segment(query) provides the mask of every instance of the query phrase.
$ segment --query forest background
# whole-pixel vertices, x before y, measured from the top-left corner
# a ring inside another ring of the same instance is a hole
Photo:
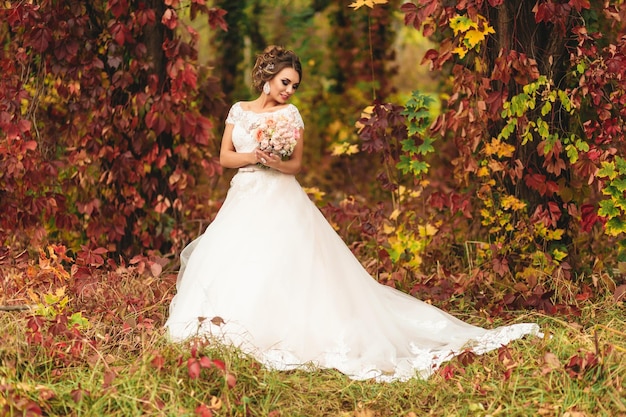
[[[225,117],[231,103],[252,98],[249,75],[256,55],[268,44],[281,44],[298,52],[304,67],[302,86],[293,98],[306,124],[305,167],[298,180],[375,279],[445,308],[468,308],[491,317],[508,318],[513,310],[527,309],[550,315],[580,315],[586,303],[608,299],[614,308],[622,308],[625,291],[626,165],[623,128],[626,115],[626,7],[622,1],[556,0],[465,0],[453,2],[438,0],[291,1],[119,0],[91,1],[5,1],[0,9],[0,69],[0,232],[1,300],[5,310],[24,311],[26,345],[43,344],[62,365],[85,356],[85,331],[97,317],[107,326],[134,330],[160,328],[173,292],[179,251],[208,225],[224,199],[232,173],[219,167],[218,152]],[[32,405],[32,395],[12,391],[14,404]]]

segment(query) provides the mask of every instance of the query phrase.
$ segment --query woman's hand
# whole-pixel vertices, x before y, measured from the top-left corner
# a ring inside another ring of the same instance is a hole
[[[278,165],[281,161],[280,157],[274,154],[261,151],[258,148],[255,152],[257,162],[271,168],[277,169]]]

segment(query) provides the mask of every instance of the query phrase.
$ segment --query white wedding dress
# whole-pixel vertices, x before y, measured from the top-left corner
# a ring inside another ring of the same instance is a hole
[[[321,368],[334,368],[354,379],[374,378],[379,381],[405,380],[414,377],[428,377],[443,362],[468,348],[479,355],[528,334],[539,334],[538,325],[524,323],[488,330],[464,323],[439,309],[378,282],[370,276],[312,202],[294,177],[269,169],[245,167],[234,176],[226,199],[217,216],[204,233],[183,250],[176,294],[170,306],[170,314],[165,326],[171,339],[179,341],[198,335],[210,337],[238,347],[272,369],[287,370],[311,365]],[[250,132],[269,114],[246,111],[237,103],[231,108],[226,122],[234,125],[232,139],[237,152],[252,152],[257,145]],[[289,105],[277,111],[294,118],[301,128],[304,124],[296,107]]]

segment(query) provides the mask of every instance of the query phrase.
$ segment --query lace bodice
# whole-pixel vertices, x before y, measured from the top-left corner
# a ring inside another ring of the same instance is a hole
[[[292,120],[294,127],[303,128],[304,124],[301,116],[296,106],[290,104],[276,111],[258,113],[248,110],[243,109],[240,102],[236,102],[230,109],[226,122],[234,125],[232,136],[232,142],[237,152],[251,152],[257,147],[257,143],[252,134],[254,130],[260,126],[266,119],[270,117],[283,115]]]

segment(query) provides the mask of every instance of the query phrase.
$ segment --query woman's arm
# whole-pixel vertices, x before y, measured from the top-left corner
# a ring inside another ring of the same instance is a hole
[[[252,164],[256,164],[259,160],[255,152],[247,153],[242,153],[236,152],[232,140],[232,133],[234,125],[229,123],[227,123],[223,134],[220,151],[220,164],[226,168],[238,168]]]
[[[304,129],[300,129],[300,135],[290,159],[286,160],[282,160],[279,156],[261,151],[257,149],[255,152],[256,154],[256,160],[260,161],[265,165],[286,174],[294,175],[300,172],[302,166]],[[264,159],[267,162],[263,162]]]

